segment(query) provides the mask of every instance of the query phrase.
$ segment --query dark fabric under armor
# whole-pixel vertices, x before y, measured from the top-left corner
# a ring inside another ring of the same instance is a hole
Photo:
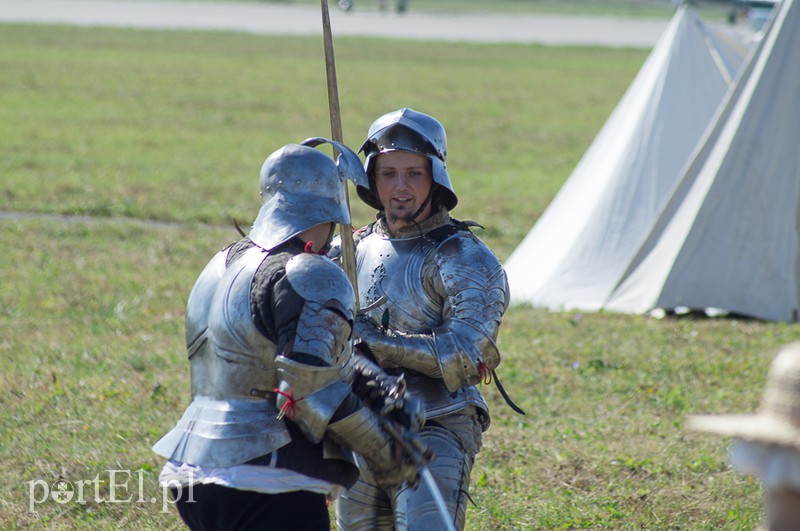
[[[285,531],[326,531],[330,529],[329,517],[324,495],[303,491],[299,491],[280,494],[266,494],[229,488],[213,484],[206,484],[180,489],[171,488],[171,493],[181,517],[192,531],[259,531],[271,529]]]

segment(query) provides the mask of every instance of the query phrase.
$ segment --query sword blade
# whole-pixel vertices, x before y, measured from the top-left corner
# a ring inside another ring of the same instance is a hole
[[[445,525],[445,531],[457,531],[450,518],[450,516],[440,490],[428,467],[427,466],[420,468],[420,474],[428,487],[435,502]]]

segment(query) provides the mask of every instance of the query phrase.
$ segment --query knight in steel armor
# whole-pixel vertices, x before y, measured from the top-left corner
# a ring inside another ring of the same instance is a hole
[[[276,529],[329,530],[330,524],[326,501],[353,485],[359,475],[352,452],[364,459],[383,485],[415,484],[419,471],[387,429],[387,421],[411,434],[425,422],[421,402],[393,391],[398,382],[353,352],[352,330],[356,296],[346,274],[325,255],[337,223],[350,224],[345,185],[347,178],[362,179],[364,171],[357,155],[344,145],[323,139],[311,139],[301,144],[288,144],[270,155],[261,168],[260,185],[263,203],[248,235],[215,255],[200,274],[189,296],[186,312],[186,342],[191,374],[192,401],[176,426],[154,445],[154,451],[168,460],[160,475],[160,483],[171,490],[181,517],[191,529]],[[335,160],[314,148],[322,143],[333,144],[339,154]]]
[[[407,385],[424,404],[427,419],[419,435],[436,456],[429,467],[445,499],[449,519],[458,530],[464,528],[471,470],[490,422],[487,404],[475,384],[490,379],[501,358],[495,341],[509,299],[506,275],[497,257],[469,229],[474,223],[454,220],[449,213],[458,202],[446,168],[446,131],[434,117],[406,108],[379,117],[370,128],[363,147],[366,174],[355,184],[359,198],[378,211],[376,221],[355,233],[357,281],[361,307],[368,310],[356,317],[355,330],[361,348],[391,374],[404,374]],[[339,529],[442,529],[441,516],[431,492],[422,485],[416,489],[386,484],[371,464],[361,458],[359,482],[336,501],[336,518]],[[340,251],[336,246],[330,255],[336,257]]]

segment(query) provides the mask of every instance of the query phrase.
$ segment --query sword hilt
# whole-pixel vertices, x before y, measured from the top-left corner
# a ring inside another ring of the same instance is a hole
[[[435,457],[435,453],[421,442],[418,437],[415,437],[409,430],[400,428],[393,422],[388,419],[381,417],[382,426],[385,430],[396,442],[409,457],[413,463],[419,468],[427,467]]]

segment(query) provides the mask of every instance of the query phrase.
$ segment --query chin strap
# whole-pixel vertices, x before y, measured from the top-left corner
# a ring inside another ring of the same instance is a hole
[[[426,197],[419,209],[410,217],[410,221],[415,221],[416,219],[428,205],[432,201],[432,197],[434,192],[438,185],[434,183],[429,190],[429,192]]]

